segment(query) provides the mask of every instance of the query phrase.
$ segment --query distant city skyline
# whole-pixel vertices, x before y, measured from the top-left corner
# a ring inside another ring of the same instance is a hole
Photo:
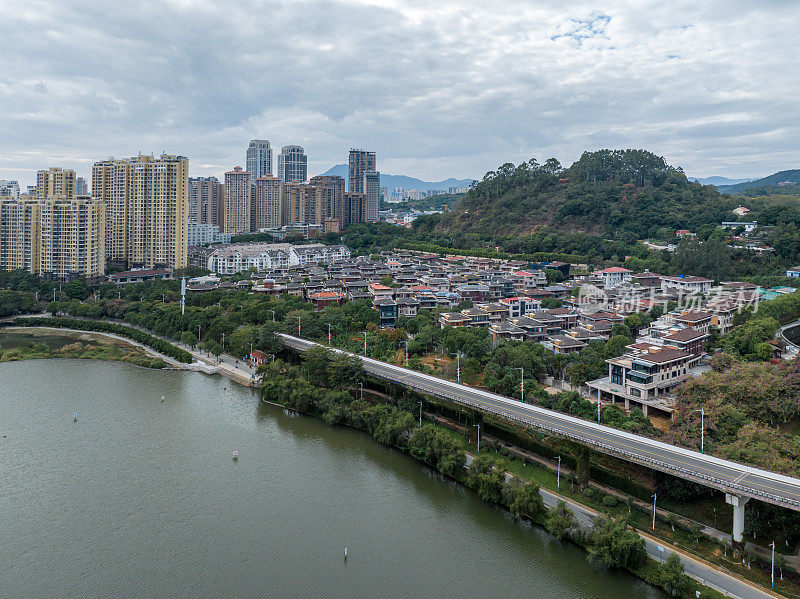
[[[506,162],[555,157],[568,166],[584,151],[605,148],[646,148],[696,177],[754,178],[798,166],[800,107],[793,99],[798,84],[793,77],[799,42],[794,30],[800,19],[800,3],[774,1],[766,7],[742,0],[679,1],[666,5],[657,1],[593,3],[581,0],[565,5],[554,0],[484,3],[473,0],[443,0],[433,9],[425,2],[310,1],[301,8],[292,3],[266,2],[258,10],[213,0],[203,3],[164,3],[147,12],[128,4],[103,12],[84,0],[67,3],[41,0],[32,19],[29,2],[6,0],[0,67],[0,179],[19,181],[22,189],[35,182],[36,170],[58,165],[88,179],[92,163],[109,157],[166,152],[189,157],[192,176],[219,176],[244,161],[243,149],[250,139],[270,139],[273,148],[295,143],[309,152],[308,177],[341,163],[351,147],[367,147],[379,153],[381,172],[406,174],[426,180],[478,177]],[[353,36],[353,22],[371,34]],[[119,31],[125,31],[125,44],[118,44]]]

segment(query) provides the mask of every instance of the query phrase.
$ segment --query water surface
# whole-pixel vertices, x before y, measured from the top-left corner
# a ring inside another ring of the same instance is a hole
[[[629,575],[590,568],[582,551],[523,524],[402,454],[379,445],[360,432],[328,426],[312,418],[295,416],[260,402],[252,390],[197,373],[150,371],[121,363],[78,360],[35,360],[0,364],[0,496],[0,596],[11,597],[427,597],[577,598],[622,597],[630,599],[664,596]],[[231,460],[234,448],[241,453],[238,463]]]

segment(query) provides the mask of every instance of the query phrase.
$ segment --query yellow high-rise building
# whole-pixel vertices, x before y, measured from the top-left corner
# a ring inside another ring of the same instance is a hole
[[[235,235],[249,233],[251,229],[251,205],[252,183],[251,174],[237,165],[233,170],[225,173],[223,231]]]
[[[64,280],[76,277],[95,278],[105,275],[105,246],[104,241],[105,219],[105,207],[100,200],[94,200],[86,196],[82,196],[72,199],[49,199],[41,201],[40,215],[41,221],[40,265],[39,272],[42,276]]]
[[[282,205],[283,183],[279,178],[270,176],[260,177],[256,182],[251,209],[252,230],[255,232],[265,228],[281,227],[282,223]]]
[[[72,170],[66,170],[56,167],[52,167],[47,170],[41,170],[37,172],[37,198],[41,200],[48,199],[73,199],[76,194],[76,173]]]
[[[39,274],[40,258],[41,203],[33,196],[21,195],[18,200],[11,197],[0,197],[0,270],[25,270],[34,274]]]
[[[95,163],[92,172],[92,196],[104,202],[106,223],[105,249],[108,260],[125,267],[154,267],[185,268],[187,264],[188,210],[188,161],[187,157],[162,154],[158,159],[148,154],[124,159],[112,159]]]

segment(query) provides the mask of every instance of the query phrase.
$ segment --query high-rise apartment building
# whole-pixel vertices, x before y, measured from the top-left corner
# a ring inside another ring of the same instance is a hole
[[[86,196],[69,199],[48,199],[41,201],[41,239],[39,250],[40,261],[39,272],[42,276],[55,279],[64,280],[76,277],[96,278],[105,274],[105,247],[104,242],[105,220],[105,207],[101,201]]]
[[[77,177],[76,181],[75,196],[84,196],[89,195],[87,180],[83,177]]]
[[[317,204],[317,189],[315,186],[293,182],[283,184],[283,225],[301,225],[315,222],[315,215]]]
[[[253,182],[262,176],[272,175],[272,149],[268,140],[261,140],[255,139],[250,141],[246,155],[246,169],[251,175]]]
[[[363,193],[365,194],[364,213],[364,222],[377,222],[379,217],[380,197],[380,173],[373,170],[366,170],[363,176]]]
[[[264,228],[282,227],[282,206],[283,182],[279,177],[266,176],[256,179],[251,209],[252,230],[257,231]]]
[[[224,195],[225,199],[224,206],[223,231],[232,235],[238,235],[250,232],[251,222],[251,207],[252,185],[251,173],[238,166],[231,171],[225,173]]]
[[[67,280],[76,277],[95,278],[105,274],[104,230],[105,226],[104,204],[85,196],[68,199],[38,199],[31,196],[23,196],[18,200],[0,199],[0,270],[20,269],[49,278]]]
[[[105,249],[108,260],[123,267],[156,267],[185,268],[187,264],[188,185],[188,161],[186,157],[163,154],[158,158],[148,154],[122,159],[111,158],[94,164],[92,172],[92,196],[103,201],[106,216]]]
[[[40,170],[37,174],[37,198],[41,200],[46,199],[54,199],[58,198],[67,199],[73,199],[76,194],[76,175],[74,170],[66,170],[52,166],[49,170]]]
[[[365,193],[364,182],[364,173],[368,171],[376,171],[376,156],[375,152],[370,152],[358,149],[351,149],[349,153],[348,170],[348,191],[355,193]]]
[[[344,224],[344,218],[343,211],[345,191],[345,182],[342,177],[330,175],[319,175],[314,177],[310,180],[310,184],[314,186],[319,190],[318,197],[318,207],[315,212],[316,220],[315,224],[319,224],[324,225],[332,220],[336,220],[341,228]],[[326,225],[326,231],[330,229],[330,225]]]
[[[35,197],[24,195],[16,199],[9,197],[0,197],[0,270],[15,270],[22,269],[34,274],[39,274],[40,253],[41,203]]]
[[[224,210],[224,188],[221,182],[215,177],[197,177],[189,179],[189,191],[188,222],[196,224],[209,224],[222,226]]]
[[[284,182],[290,182],[295,181],[303,183],[307,180],[307,157],[302,146],[288,145],[281,148],[281,152],[278,157],[278,177]]]
[[[10,197],[16,200],[20,198],[20,187],[18,181],[14,180],[0,180],[0,197]]]
[[[344,197],[343,208],[343,225],[347,225],[364,222],[364,207],[366,200],[365,194],[361,193],[357,193],[347,192]]]

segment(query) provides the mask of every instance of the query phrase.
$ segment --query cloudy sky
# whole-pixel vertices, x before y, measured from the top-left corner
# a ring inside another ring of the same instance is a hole
[[[555,1],[543,0],[291,0],[280,2],[185,0],[102,2],[39,0],[0,0],[4,30],[0,36],[0,177],[34,183],[36,169],[54,165],[73,168],[88,177],[92,161],[109,157],[166,151],[189,156],[192,175],[220,174],[243,161],[247,142],[254,137],[269,139],[274,147],[295,143],[305,146],[313,175],[345,160],[350,146],[376,150],[381,171],[433,180],[449,177],[477,177],[503,163],[555,156],[568,165],[587,149],[636,147],[652,150],[692,175],[761,176],[786,168],[800,168],[800,35],[800,1],[704,0]]]

